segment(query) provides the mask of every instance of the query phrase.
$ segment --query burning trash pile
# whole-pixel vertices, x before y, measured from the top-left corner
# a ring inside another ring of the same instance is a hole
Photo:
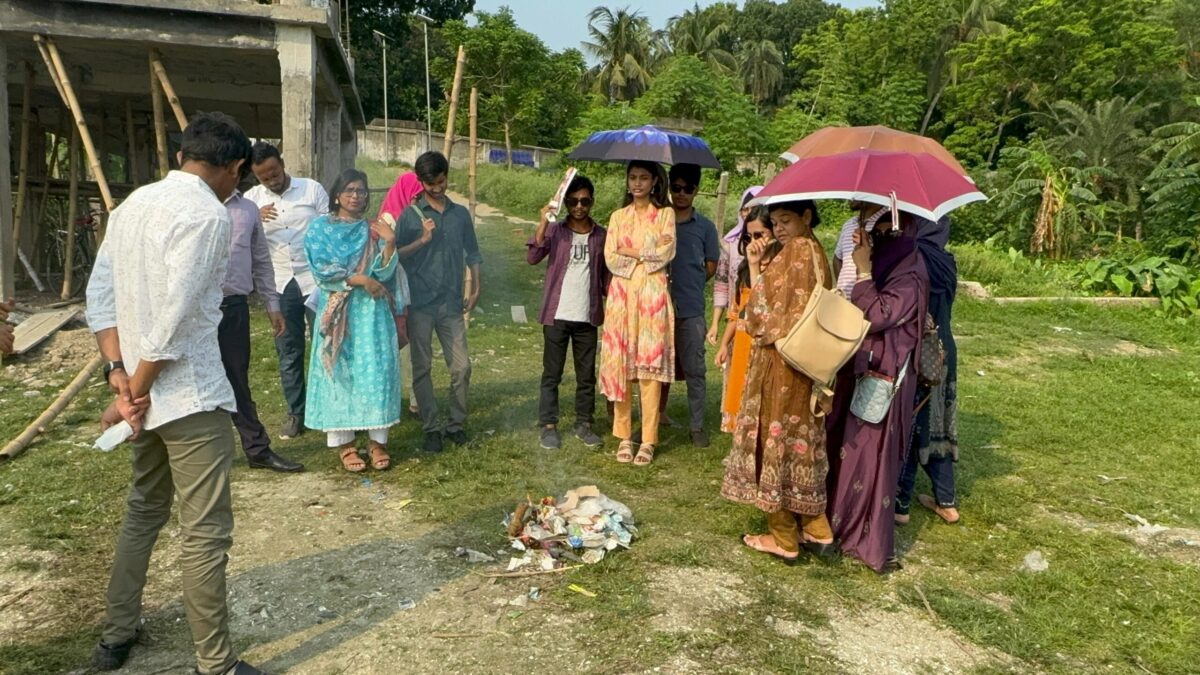
[[[535,503],[531,498],[519,504],[514,512],[505,517],[504,523],[513,548],[522,553],[509,560],[508,570],[551,570],[560,568],[569,563],[598,563],[610,550],[629,547],[637,532],[632,512],[627,506],[602,494],[595,486],[583,486],[567,492],[560,500],[548,496]]]

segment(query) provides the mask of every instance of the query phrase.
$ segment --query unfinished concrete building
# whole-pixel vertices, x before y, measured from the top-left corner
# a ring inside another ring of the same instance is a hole
[[[93,221],[102,234],[104,213],[137,186],[154,180],[173,167],[181,126],[196,111],[222,111],[234,116],[252,138],[280,139],[289,171],[329,183],[343,167],[354,166],[357,130],[366,126],[352,74],[352,65],[341,35],[341,8],[336,0],[0,0],[0,293],[11,296],[16,282],[25,283],[34,271],[50,272],[44,281],[56,294],[61,286],[71,287],[71,267],[88,267],[87,248]],[[63,297],[78,293],[86,269],[76,270],[73,288],[63,288]]]

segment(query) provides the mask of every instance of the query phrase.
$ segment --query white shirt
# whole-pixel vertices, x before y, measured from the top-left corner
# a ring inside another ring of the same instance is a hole
[[[590,233],[582,233],[572,232],[572,242],[567,265],[564,274],[555,319],[565,321],[588,323],[590,319],[591,274],[589,242]]]
[[[835,248],[834,258],[841,261],[841,266],[836,285],[836,289],[842,292],[849,299],[857,280],[857,267],[852,258],[852,254],[854,249],[853,234],[859,227],[859,215],[854,215],[844,223]],[[870,232],[881,217],[890,211],[886,207],[879,210],[868,218],[865,224],[866,231]]]
[[[87,290],[87,319],[92,332],[117,327],[122,358],[130,375],[135,373],[141,361],[169,361],[150,388],[151,405],[145,417],[145,428],[152,429],[199,412],[236,409],[234,394],[223,369],[217,334],[221,316],[222,286],[230,253],[232,224],[226,209],[209,186],[197,175],[175,170],[164,179],[135,190],[111,215],[106,236],[97,254]]]
[[[329,198],[325,189],[316,181],[310,179],[290,176],[288,188],[281,194],[276,194],[260,184],[247,191],[244,196],[260,207],[273,204],[277,213],[273,220],[262,222],[270,250],[275,274],[277,292],[282,293],[293,278],[297,281],[302,295],[308,296],[316,286],[308,265],[304,247],[304,241],[309,223],[318,216],[328,212]]]

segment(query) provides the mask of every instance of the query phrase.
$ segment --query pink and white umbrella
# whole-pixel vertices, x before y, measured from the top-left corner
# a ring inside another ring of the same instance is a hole
[[[872,150],[859,150],[834,155],[803,158],[782,171],[759,192],[752,204],[769,204],[808,199],[816,200],[831,199],[857,200],[891,207],[893,198],[898,209],[936,222],[948,212],[970,203],[988,199],[969,179],[943,161],[927,153],[891,152]]]

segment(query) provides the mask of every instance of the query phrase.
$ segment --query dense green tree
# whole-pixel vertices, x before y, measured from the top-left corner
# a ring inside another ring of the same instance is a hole
[[[353,0],[349,20],[351,38],[349,48],[355,63],[355,82],[367,119],[383,118],[383,49],[373,31],[377,30],[390,38],[388,49],[389,115],[394,119],[425,119],[426,102],[424,56],[424,41],[421,22],[412,16],[415,11],[431,18],[437,25],[449,20],[462,18],[474,9],[475,0]],[[448,50],[435,27],[430,27],[429,32],[431,58],[444,54]],[[435,103],[444,97],[440,83],[435,80],[432,84],[432,97]]]
[[[478,87],[480,100],[479,127],[482,136],[501,136],[510,151],[513,143],[531,143],[560,146],[566,142],[565,130],[582,109],[585,102],[577,89],[585,67],[582,56],[576,49],[553,55],[539,38],[517,26],[511,11],[506,7],[497,13],[476,12],[473,27],[462,21],[449,21],[441,31],[447,43],[464,45],[468,56],[464,69],[462,92]],[[443,82],[452,82],[455,64],[453,59],[440,58],[433,66]],[[463,116],[467,109],[465,96],[459,106],[459,115]]]
[[[651,117],[683,118],[704,121],[709,111],[726,95],[735,89],[729,78],[715,75],[696,55],[684,54],[670,57],[656,76],[650,89],[636,101],[635,107]]]
[[[671,53],[679,55],[694,55],[707,65],[713,72],[725,75],[733,74],[737,69],[737,61],[733,55],[722,46],[722,41],[729,32],[730,28],[729,24],[722,21],[717,13],[701,10],[697,2],[692,9],[670,19],[667,26],[667,34]]]
[[[746,91],[759,105],[773,100],[783,85],[785,66],[784,58],[776,44],[768,40],[757,40],[742,44],[737,57],[739,66],[738,71]]]

